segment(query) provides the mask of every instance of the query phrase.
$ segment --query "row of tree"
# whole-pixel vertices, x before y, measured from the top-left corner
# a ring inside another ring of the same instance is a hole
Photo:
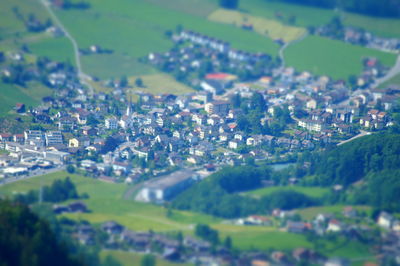
[[[304,5],[308,5],[325,8],[340,8],[347,11],[358,13],[366,15],[376,16],[383,17],[400,17],[400,2],[397,0],[359,0],[345,0],[347,1],[339,0],[266,0],[271,1],[285,2],[299,4]]]
[[[43,202],[53,202],[55,203],[64,201],[70,199],[79,199],[80,197],[73,182],[72,182],[68,176],[63,180],[56,180],[49,186],[43,186],[41,190],[31,190],[25,194],[18,194],[15,198],[16,202],[27,204],[31,204],[39,201],[40,197]]]

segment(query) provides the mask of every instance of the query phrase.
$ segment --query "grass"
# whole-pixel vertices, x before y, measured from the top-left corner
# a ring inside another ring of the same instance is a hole
[[[362,58],[370,56],[378,58],[384,65],[389,66],[395,65],[396,55],[362,47],[352,45],[338,41],[316,36],[309,36],[300,42],[288,47],[285,54],[285,58],[288,65],[295,67],[299,71],[310,71],[317,75],[327,75],[335,79],[343,79],[347,80],[350,75],[359,75],[362,71]]]
[[[81,220],[83,219],[93,223],[98,224],[110,220],[114,220],[133,230],[144,231],[150,230],[163,231],[176,231],[180,230],[187,231],[192,229],[192,222],[201,221],[205,223],[217,222],[220,220],[209,216],[201,214],[177,211],[173,211],[171,219],[167,217],[167,211],[164,207],[132,201],[123,200],[123,195],[126,189],[126,185],[122,184],[112,184],[103,182],[92,178],[84,177],[77,175],[72,175],[65,172],[58,172],[47,175],[5,185],[0,188],[0,195],[10,196],[16,193],[23,193],[33,189],[39,189],[41,181],[43,185],[50,185],[54,180],[64,178],[69,175],[75,184],[80,194],[85,193],[89,194],[89,199],[83,200],[91,211],[90,213],[83,213],[67,214],[66,216],[74,219]]]
[[[0,116],[3,116],[9,112],[14,107],[17,102],[21,102],[25,104],[27,108],[30,106],[35,106],[41,102],[41,98],[51,93],[50,89],[40,84],[36,83],[29,83],[26,89],[25,88],[15,85],[10,84],[6,84],[0,81]]]
[[[362,28],[366,28],[373,33],[379,36],[386,37],[391,37],[400,38],[400,19],[383,18],[379,18],[366,16],[350,13],[345,13],[344,20],[345,24]]]
[[[160,73],[156,74],[139,76],[129,78],[129,84],[134,85],[136,78],[141,78],[143,82],[146,87],[144,88],[135,88],[134,91],[140,91],[147,92],[155,94],[165,93],[180,94],[184,94],[189,92],[193,92],[193,89],[177,81],[172,77],[166,74]]]
[[[40,56],[44,56],[50,58],[51,60],[65,62],[69,62],[74,65],[75,63],[74,54],[71,42],[65,37],[56,38],[50,37],[46,37],[35,42],[29,43],[29,48],[34,55]]]
[[[288,23],[289,18],[292,16],[296,16],[296,21],[295,25],[306,27],[312,25],[321,25],[325,24],[330,21],[331,18],[334,14],[333,10],[324,9],[301,5],[292,4],[288,4],[279,2],[260,0],[248,0],[240,2],[240,8],[243,12],[247,12],[253,15],[257,16],[261,16],[270,19],[277,19],[276,13],[281,15],[280,20],[285,23]]]
[[[296,210],[298,211],[297,212],[302,218],[306,220],[310,220],[312,219],[319,214],[326,214],[328,213],[337,215],[341,215],[343,211],[346,206],[342,205],[334,205],[332,206],[313,207]],[[366,206],[351,206],[354,208],[360,211],[365,211],[368,215],[371,211],[371,208]]]
[[[262,35],[267,36],[275,40],[281,39],[286,42],[290,42],[299,38],[306,33],[306,29],[298,27],[287,26],[277,21],[278,20],[267,19],[260,17],[250,15],[239,11],[235,11],[223,9],[218,9],[209,15],[209,20],[223,23],[232,24],[239,27],[244,24],[248,23],[254,26],[253,27],[254,31]]]
[[[135,0],[131,1],[123,0],[112,1],[92,1],[90,10],[57,10],[56,12],[70,32],[77,40],[80,48],[85,48],[95,44],[114,50],[115,61],[120,62],[122,66],[128,59],[134,61],[139,57],[145,56],[151,52],[164,52],[169,50],[173,44],[165,35],[166,30],[173,30],[179,25],[192,30],[231,42],[233,47],[253,52],[264,52],[276,55],[279,47],[271,40],[252,32],[248,32],[229,25],[207,21],[204,17],[188,14],[178,8],[163,8],[166,4],[162,4],[158,1],[151,1]],[[115,67],[110,67],[107,57],[84,56],[83,66],[85,71],[93,75],[113,77],[120,75],[122,71]],[[129,76],[151,74],[149,67],[138,64],[132,67],[125,67],[124,74]]]
[[[107,256],[110,256],[119,262],[122,266],[139,265],[140,265],[142,257],[145,255],[143,254],[135,253],[126,251],[114,250],[102,250],[100,253],[100,257],[103,262],[105,260]],[[189,264],[185,264],[179,263],[179,264],[166,261],[167,260],[157,259],[156,261],[156,265],[159,266],[165,266],[182,265],[180,266],[191,265]]]
[[[262,250],[274,249],[285,250],[301,247],[313,248],[314,244],[303,235],[284,232],[273,227],[253,226],[239,226],[220,223],[221,220],[210,216],[196,213],[174,210],[168,215],[164,207],[122,199],[127,187],[123,184],[112,184],[100,181],[92,178],[69,174],[65,172],[58,172],[38,177],[32,178],[5,185],[0,187],[0,196],[11,196],[16,193],[23,193],[33,189],[39,189],[41,185],[49,185],[55,180],[70,176],[77,187],[79,193],[89,193],[89,199],[83,200],[91,211],[90,213],[76,214],[69,214],[65,216],[78,220],[87,220],[92,223],[99,224],[106,221],[113,220],[132,230],[143,231],[151,230],[164,232],[171,231],[182,231],[186,234],[193,234],[194,224],[200,223],[209,224],[220,232],[221,240],[230,235],[235,247],[244,250],[249,250],[255,248]],[[357,258],[367,254],[367,247],[357,243],[338,241],[338,243],[326,243],[326,248],[322,251],[328,255],[332,254],[352,258]],[[102,251],[101,255],[103,259],[108,255],[112,256],[124,265],[136,265],[142,255],[120,251]],[[300,214],[309,215],[321,212],[340,212],[344,206],[330,206],[322,208],[312,208],[301,210]],[[160,260],[157,265],[172,265],[165,262]]]
[[[308,187],[293,186],[289,187],[268,187],[255,190],[244,193],[247,195],[259,197],[262,197],[270,194],[276,192],[289,190],[290,191],[294,191],[305,194],[305,195],[316,198],[320,198],[322,197],[329,192],[329,189],[325,188],[317,187]]]
[[[386,86],[395,85],[400,85],[400,74],[399,74],[395,76],[381,85],[380,87],[385,88]]]

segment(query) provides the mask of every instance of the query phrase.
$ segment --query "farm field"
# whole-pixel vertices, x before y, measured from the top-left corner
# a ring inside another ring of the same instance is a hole
[[[214,21],[223,23],[232,24],[239,27],[244,24],[252,24],[254,31],[262,35],[267,36],[274,40],[282,39],[286,42],[290,42],[299,38],[306,33],[306,29],[298,27],[291,26],[287,26],[277,21],[278,20],[267,19],[260,17],[250,15],[242,12],[223,9],[218,9],[209,15],[208,20]]]
[[[141,91],[155,94],[166,93],[178,94],[177,95],[195,91],[193,89],[177,81],[172,77],[166,74],[158,73],[159,74],[146,75],[142,76],[130,77],[128,82],[133,86],[136,79],[141,78],[146,88],[138,88],[136,87],[132,90],[137,91]]]
[[[142,257],[144,256],[144,254],[128,252],[127,251],[111,250],[104,250],[100,252],[100,256],[101,260],[105,260],[107,256],[110,256],[116,260],[122,265],[120,266],[140,265]],[[185,264],[179,263],[179,264],[159,259],[156,260],[156,265],[159,266],[171,266],[178,265],[182,266],[191,265],[189,264]]]
[[[255,190],[244,193],[246,195],[252,196],[259,197],[265,196],[275,192],[284,191],[282,190],[289,191],[294,191],[305,194],[305,195],[316,198],[320,198],[322,197],[329,192],[329,188],[313,187],[308,187],[293,186],[289,187],[268,187]]]
[[[291,46],[286,50],[285,57],[287,64],[294,67],[299,71],[309,71],[317,75],[328,75],[335,79],[343,79],[347,80],[350,75],[358,75],[362,70],[362,58],[370,56],[376,57],[385,65],[390,67],[396,62],[396,55],[362,47],[348,44],[338,41],[316,36],[308,36],[302,41]]]
[[[239,249],[246,250],[256,248],[261,250],[274,249],[285,250],[300,247],[313,247],[312,242],[303,235],[290,233],[272,227],[252,226],[238,226],[223,223],[220,219],[197,213],[173,210],[168,214],[167,210],[163,207],[150,204],[136,202],[123,199],[123,195],[127,188],[125,184],[112,184],[85,177],[64,172],[58,172],[40,177],[36,177],[6,185],[0,187],[0,196],[11,196],[16,193],[23,193],[33,189],[39,189],[40,185],[49,185],[56,179],[61,179],[69,176],[76,186],[79,194],[88,193],[89,199],[81,200],[86,203],[91,212],[87,213],[65,214],[66,217],[78,220],[86,220],[92,223],[97,224],[110,220],[114,220],[132,230],[143,231],[151,230],[158,231],[182,231],[186,234],[193,234],[194,225],[198,223],[209,224],[220,232],[221,240],[230,235],[234,246]],[[345,243],[339,242],[327,245],[323,253],[327,253],[329,248],[335,254],[350,258],[354,258],[369,255],[365,246],[353,242]],[[125,265],[130,261],[140,260],[140,255],[123,252],[106,252],[102,253],[102,258],[109,254]],[[299,214],[310,216],[320,212],[340,212],[344,206],[319,207],[300,210]],[[158,265],[164,265],[162,261]],[[359,208],[367,210],[366,207]]]
[[[70,32],[77,40],[80,48],[85,48],[95,44],[105,48],[114,50],[113,56],[119,57],[128,56],[135,58],[146,56],[149,52],[164,52],[172,48],[172,43],[165,35],[166,30],[174,30],[179,25],[185,28],[200,32],[216,38],[231,42],[234,48],[247,50],[251,52],[265,52],[273,55],[277,55],[278,47],[271,39],[263,37],[256,33],[244,31],[233,26],[208,21],[204,18],[171,9],[163,9],[161,6],[140,0],[130,1],[119,0],[112,2],[105,2],[91,1],[91,8],[87,10],[57,10],[56,12]],[[83,62],[84,71],[105,77],[105,72],[109,71],[109,77],[114,76],[113,71],[105,61],[100,58],[93,57]],[[149,74],[149,69],[139,65],[125,72],[127,76]]]
[[[394,85],[400,85],[400,74],[396,76],[395,76],[391,79],[381,85],[380,87],[385,88],[385,87],[393,84]]]
[[[37,41],[29,42],[28,46],[30,50],[34,55],[39,56],[47,57],[55,61],[65,62],[69,62],[70,64],[75,65],[75,61],[73,51],[72,45],[69,40],[65,37],[55,38],[49,37],[45,37]]]
[[[30,106],[35,106],[40,103],[42,97],[50,94],[50,89],[39,84],[30,84],[25,88],[16,85],[6,84],[0,81],[0,88],[1,92],[0,97],[0,116],[7,114],[14,107],[17,102],[25,103],[27,109]]]

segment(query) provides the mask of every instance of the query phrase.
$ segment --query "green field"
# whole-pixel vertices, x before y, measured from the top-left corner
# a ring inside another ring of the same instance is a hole
[[[6,84],[0,81],[0,116],[7,114],[14,107],[17,102],[20,102],[25,104],[27,108],[30,106],[35,106],[40,103],[42,97],[50,94],[51,90],[39,84],[28,84],[27,89],[16,85]]]
[[[142,257],[145,256],[142,254],[117,250],[105,250],[101,251],[100,256],[100,257],[103,262],[107,256],[110,256],[115,259],[123,266],[140,265]],[[174,266],[179,265],[184,266],[189,265],[191,264],[174,263],[159,259],[157,259],[156,264],[158,266]]]
[[[247,195],[259,197],[262,197],[270,194],[276,192],[289,190],[290,191],[294,191],[305,194],[305,195],[316,198],[320,198],[322,197],[329,192],[329,188],[313,187],[308,187],[293,186],[289,187],[268,187],[255,190],[244,193]]]
[[[209,20],[224,23],[231,24],[240,27],[244,24],[251,24],[254,31],[260,34],[271,38],[274,40],[282,39],[286,42],[290,42],[299,38],[306,33],[306,29],[304,28],[284,25],[276,20],[266,19],[262,17],[254,16],[239,11],[235,11],[223,9],[218,9],[209,15]]]
[[[73,50],[71,42],[65,37],[57,38],[50,37],[46,37],[37,41],[31,42],[28,46],[32,53],[38,56],[44,56],[50,58],[51,60],[72,63],[70,64],[75,65],[75,62]]]
[[[133,62],[138,57],[146,56],[149,52],[163,52],[169,50],[172,46],[172,42],[165,35],[166,30],[173,30],[179,25],[192,30],[231,42],[233,47],[254,52],[264,52],[276,55],[279,47],[271,40],[253,32],[248,32],[233,26],[208,21],[203,17],[186,13],[179,8],[164,9],[165,4],[160,4],[160,0],[148,2],[141,0],[128,1],[124,0],[118,0],[113,2],[101,1],[90,1],[92,7],[86,11],[78,10],[57,10],[57,14],[73,36],[77,39],[80,48],[86,48],[94,44],[114,50],[113,56],[120,59],[121,64],[127,63],[125,57],[131,57]],[[83,62],[84,70],[90,74],[94,74],[103,77],[114,77],[121,74],[119,68],[108,66],[108,60],[87,55]],[[137,64],[130,68],[126,67],[125,74],[129,76],[134,75],[152,74],[148,67]]]
[[[225,224],[219,219],[206,215],[196,213],[173,210],[167,217],[167,210],[163,207],[150,204],[140,203],[122,199],[127,187],[123,184],[111,184],[91,178],[68,174],[64,171],[51,174],[9,184],[0,187],[0,196],[11,196],[17,193],[24,193],[32,189],[39,189],[40,185],[49,185],[56,179],[60,179],[69,176],[76,185],[79,193],[88,193],[89,199],[83,200],[91,211],[90,213],[66,214],[66,216],[77,220],[87,220],[92,223],[97,224],[110,220],[114,220],[132,230],[146,231],[151,229],[155,231],[182,231],[186,234],[193,234],[194,224],[200,223],[209,224],[219,231],[222,239],[231,235],[234,247],[244,250],[255,248],[262,250],[274,249],[285,250],[301,247],[308,247],[313,248],[313,244],[304,235],[288,233],[273,227],[253,226],[240,226]],[[332,254],[353,258],[369,255],[365,246],[360,244],[349,242],[351,243],[326,243],[326,250],[322,250],[323,253]],[[109,253],[125,266],[140,260],[140,255],[117,251],[119,252],[102,252],[103,259]],[[323,207],[300,210],[301,215],[309,215],[321,212],[340,212],[344,206]],[[163,261],[159,261],[159,265],[172,265]]]
[[[351,45],[343,42],[316,36],[308,36],[302,41],[291,46],[286,50],[285,57],[287,64],[294,67],[299,71],[310,71],[317,75],[328,75],[335,79],[343,79],[347,80],[350,75],[359,75],[362,70],[362,58],[369,56],[376,57],[385,65],[390,66],[394,65],[396,58],[395,54],[383,52],[358,46]]]
[[[177,81],[173,78],[166,74],[161,73],[157,74],[133,77],[129,78],[129,82],[133,87],[136,78],[141,78],[146,88],[138,88],[136,87],[132,90],[136,91],[140,91],[147,92],[155,94],[166,93],[170,93],[178,95],[190,92],[193,92],[193,89]]]

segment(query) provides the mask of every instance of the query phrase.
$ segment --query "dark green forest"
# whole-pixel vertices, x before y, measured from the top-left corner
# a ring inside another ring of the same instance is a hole
[[[197,211],[225,218],[235,218],[260,213],[267,213],[276,208],[280,208],[288,210],[296,208],[312,206],[317,204],[317,200],[300,193],[293,191],[280,191],[258,199],[245,196],[241,196],[238,192],[247,191],[261,187],[261,181],[273,179],[270,169],[266,166],[240,166],[236,167],[227,167],[212,175],[205,180],[195,185],[180,195],[172,202],[172,206],[177,209]]]
[[[41,219],[30,210],[27,206],[21,204],[0,200],[0,266],[7,266],[18,265],[25,266],[44,266],[48,265],[51,266],[55,265],[59,266],[76,265],[84,265],[81,260],[71,257],[65,244],[59,242],[47,222]]]
[[[344,10],[356,13],[373,16],[386,17],[400,17],[400,1],[396,0],[266,0],[269,1],[284,2],[305,5],[313,6],[332,9],[333,8],[340,8]]]

